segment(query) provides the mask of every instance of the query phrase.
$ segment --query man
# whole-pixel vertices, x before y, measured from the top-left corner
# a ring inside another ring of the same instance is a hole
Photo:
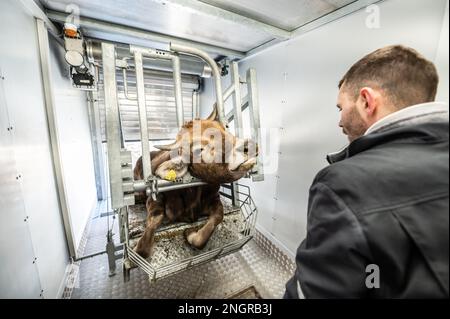
[[[327,159],[330,165],[318,173],[311,187],[308,208],[307,236],[298,249],[296,257],[297,268],[293,277],[286,285],[285,298],[449,298],[449,292],[449,114],[447,104],[434,102],[438,83],[438,76],[434,65],[414,50],[403,46],[389,46],[370,53],[352,66],[339,83],[338,108],[342,113],[339,125],[351,143],[340,152],[328,155]]]

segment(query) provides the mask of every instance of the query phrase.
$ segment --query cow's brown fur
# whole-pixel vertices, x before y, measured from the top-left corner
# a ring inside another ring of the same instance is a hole
[[[148,214],[145,230],[135,249],[138,254],[145,258],[149,257],[154,243],[154,237],[156,229],[160,226],[165,216],[171,222],[193,222],[204,216],[208,216],[207,223],[197,231],[193,230],[185,233],[186,238],[190,245],[199,249],[203,248],[212,234],[216,226],[222,222],[223,216],[223,207],[220,199],[219,190],[220,184],[210,184],[206,185],[165,192],[161,193],[157,195],[156,201],[149,197],[146,200],[146,206]],[[152,170],[154,171],[166,156],[167,151],[160,151],[151,153],[152,161]],[[142,159],[139,157],[134,170],[134,175],[135,179],[142,179]],[[146,197],[144,193],[139,193],[137,199],[141,200]]]

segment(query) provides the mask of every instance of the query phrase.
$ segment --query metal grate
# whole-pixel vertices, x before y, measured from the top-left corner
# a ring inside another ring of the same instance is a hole
[[[178,131],[176,119],[176,111],[173,78],[172,73],[168,72],[144,69],[145,96],[147,113],[148,132],[150,140],[173,139]],[[118,69],[116,71],[118,101],[120,114],[121,124],[125,141],[136,141],[141,139],[140,132],[138,109],[136,97],[136,78],[134,69],[132,67],[127,73],[126,77],[128,86],[128,99],[125,94],[124,87],[124,79],[122,70]],[[199,77],[192,75],[182,75],[182,89],[184,116],[185,121],[192,120],[192,92],[199,89]],[[104,90],[102,68],[100,68],[98,86],[98,99],[97,101],[100,112],[100,121],[102,141],[106,141]]]

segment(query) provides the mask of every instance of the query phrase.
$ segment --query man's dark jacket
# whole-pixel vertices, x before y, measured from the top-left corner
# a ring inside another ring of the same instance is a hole
[[[368,134],[352,142],[337,159],[327,159],[332,163],[317,175],[311,187],[308,208],[307,236],[298,249],[296,257],[297,269],[293,278],[287,283],[285,298],[298,298],[299,291],[307,298],[359,298],[363,297],[394,298],[449,298],[449,143],[448,139],[449,127],[448,120],[403,126]],[[368,288],[375,284],[373,263],[379,268],[379,288]]]

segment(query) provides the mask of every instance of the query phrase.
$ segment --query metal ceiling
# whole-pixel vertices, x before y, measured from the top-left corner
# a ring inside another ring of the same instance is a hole
[[[310,25],[318,26],[378,1],[375,0],[257,0],[101,0],[37,0],[44,9],[51,21],[58,22],[73,21],[74,16],[82,26],[85,36],[114,41],[149,46],[167,50],[167,43],[171,41],[189,43],[212,53],[240,58],[244,57],[248,53],[281,42],[299,34],[301,29]]]
[[[316,0],[314,1],[308,0],[222,0],[200,0],[200,1],[262,22],[288,31],[292,31],[311,21],[336,10],[354,1],[355,0]]]

